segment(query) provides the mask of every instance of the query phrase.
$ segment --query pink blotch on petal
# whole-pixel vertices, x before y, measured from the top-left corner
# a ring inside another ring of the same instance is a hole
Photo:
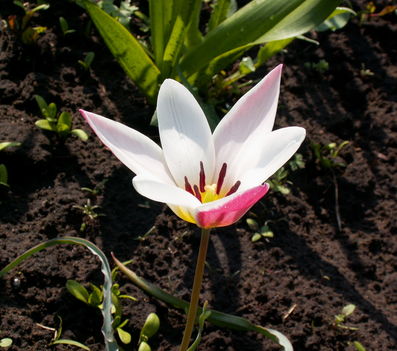
[[[248,190],[236,196],[230,196],[230,200],[216,208],[200,211],[197,212],[196,216],[197,226],[204,228],[210,228],[227,226],[236,222],[258,201],[269,191],[269,184],[264,184]]]

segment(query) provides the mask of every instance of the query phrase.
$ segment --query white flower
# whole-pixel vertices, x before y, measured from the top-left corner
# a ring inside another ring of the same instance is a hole
[[[282,166],[297,150],[305,137],[305,129],[298,127],[289,127],[272,131],[278,102],[282,65],[279,65],[239,100],[221,121],[212,134],[204,113],[191,93],[182,84],[167,78],[160,88],[157,105],[157,114],[162,148],[146,136],[122,124],[92,113],[81,110],[82,114],[103,143],[112,151],[115,156],[136,174],[132,181],[137,192],[150,199],[165,203],[181,218],[204,228],[220,227],[229,225],[240,219],[268,190],[268,184],[263,183]]]

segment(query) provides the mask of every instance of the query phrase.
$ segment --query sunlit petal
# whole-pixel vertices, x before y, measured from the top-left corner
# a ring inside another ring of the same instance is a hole
[[[232,175],[241,181],[240,190],[246,189],[261,184],[271,176],[290,159],[300,146],[305,137],[305,129],[298,127],[286,127],[267,134],[261,140],[252,138],[241,149],[239,162],[235,164]]]
[[[170,79],[165,80],[160,89],[157,106],[157,113],[161,143],[164,151],[164,155],[169,169],[175,181],[180,187],[184,187],[186,176],[192,185],[199,183],[200,162],[202,162],[204,167],[206,177],[208,181],[212,180],[215,157],[212,137],[209,125],[201,108],[191,93],[182,84]]]
[[[170,184],[174,183],[165,163],[162,150],[157,144],[147,137],[139,132],[120,123],[90,112],[80,110],[80,112],[100,139],[112,152],[117,158],[136,174],[146,173],[157,179]]]
[[[197,208],[195,217],[197,222],[197,225],[204,228],[221,227],[233,224],[237,221],[261,198],[266,194],[269,188],[268,184],[264,184],[247,190],[243,192],[236,193],[216,201],[207,203]]]
[[[238,101],[221,121],[216,128],[214,132],[214,142],[217,159],[215,174],[219,173],[223,163],[232,164],[238,159],[242,145],[257,135],[263,136],[272,130],[276,113],[280,87],[280,81],[282,66],[281,64],[274,69]],[[229,179],[231,174],[230,172],[226,175],[225,184],[231,186],[233,181]]]
[[[148,176],[143,175],[141,176],[139,175],[133,178],[133,185],[137,192],[146,197],[152,200],[169,204],[177,206],[185,207],[189,209],[192,209],[200,205],[201,203],[197,198],[186,191],[174,185],[167,184],[156,181],[147,177]]]

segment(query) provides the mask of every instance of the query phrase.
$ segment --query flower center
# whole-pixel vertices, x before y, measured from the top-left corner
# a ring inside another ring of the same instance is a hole
[[[237,191],[241,183],[240,181],[237,181],[229,190],[224,196],[220,195],[226,174],[227,170],[227,164],[223,163],[219,173],[217,182],[213,184],[206,184],[206,180],[204,168],[202,160],[200,161],[199,184],[195,184],[191,185],[187,177],[184,177],[185,183],[185,190],[194,195],[197,199],[203,203],[211,202],[232,194]]]

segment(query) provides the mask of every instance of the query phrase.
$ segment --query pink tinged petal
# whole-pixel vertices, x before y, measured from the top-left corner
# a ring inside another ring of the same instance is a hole
[[[221,227],[231,225],[237,221],[259,200],[266,194],[269,188],[269,184],[265,184],[247,190],[243,192],[236,193],[216,201],[207,203],[197,208],[195,218],[199,227],[206,228]]]
[[[214,141],[217,160],[215,174],[219,173],[224,162],[228,163],[228,167],[239,160],[239,152],[243,144],[248,140],[255,135],[264,135],[272,130],[276,114],[279,95],[282,65],[279,65],[267,75],[254,87],[242,97],[238,101],[220,122],[214,132]],[[231,186],[233,182],[229,179],[230,173],[227,173],[224,185]]]
[[[157,144],[147,137],[139,132],[120,123],[96,114],[82,110],[80,112],[100,139],[112,152],[117,158],[136,174],[146,174],[154,178],[170,184],[174,183],[172,178],[166,166],[162,150]]]
[[[206,118],[200,106],[191,93],[182,84],[170,79],[166,79],[160,88],[157,105],[157,113],[160,137],[162,146],[167,164],[174,179],[178,186],[185,187],[185,178],[186,176],[191,186],[195,185],[200,186],[200,173],[204,170],[206,182],[212,181],[215,158],[214,147],[210,128]],[[200,162],[204,163],[201,170]]]
[[[305,138],[306,132],[304,128],[298,127],[286,127],[267,134],[263,136],[262,140],[258,140],[252,139],[251,143],[245,145],[245,147],[242,151],[239,169],[233,170],[241,182],[240,190],[251,188],[264,182],[289,160],[298,149]]]

